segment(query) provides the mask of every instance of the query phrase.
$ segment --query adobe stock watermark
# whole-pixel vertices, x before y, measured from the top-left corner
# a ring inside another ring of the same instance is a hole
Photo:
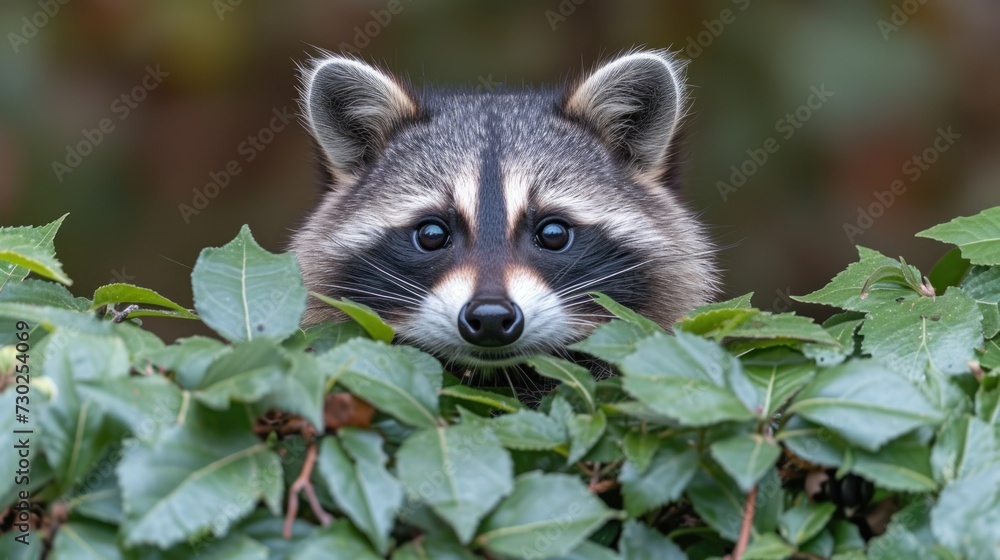
[[[19,29],[20,33],[12,31],[8,33],[7,37],[15,54],[19,53],[22,46],[27,45],[31,39],[37,36],[38,32],[49,24],[53,18],[57,16],[63,6],[67,5],[71,0],[39,0],[36,5],[40,8],[29,16],[23,16],[20,21],[21,25]]]
[[[805,103],[777,120],[774,126],[775,131],[780,135],[781,141],[776,135],[765,139],[759,147],[745,150],[748,158],[741,163],[730,166],[729,182],[718,180],[716,185],[723,202],[728,201],[729,196],[747,184],[748,179],[756,174],[769,160],[771,156],[780,150],[781,142],[791,140],[802,127],[812,118],[816,111],[820,110],[835,93],[826,89],[826,84],[810,87],[810,94]]]
[[[192,189],[193,194],[190,204],[182,203],[178,205],[179,213],[185,224],[189,224],[192,216],[196,216],[208,206],[209,202],[231,183],[232,179],[242,173],[244,165],[253,162],[264,149],[273,142],[277,134],[286,129],[289,124],[295,119],[295,114],[286,106],[272,109],[272,115],[267,125],[261,128],[255,133],[248,136],[237,147],[238,158],[231,159],[223,165],[221,169],[209,172],[208,176],[210,180],[200,187]]]
[[[719,12],[716,18],[702,21],[704,29],[697,33],[688,37],[684,49],[685,56],[692,60],[701,56],[723,33],[728,25],[735,23],[738,14],[748,10],[752,0],[731,0],[735,8],[726,8]]]
[[[91,155],[95,150],[116,128],[115,120],[111,116],[100,119],[95,128],[86,128],[81,131],[82,139],[75,144],[67,145],[65,158],[61,161],[53,160],[51,164],[52,169],[58,181],[62,182],[65,176],[80,166],[85,158]],[[159,63],[155,66],[146,66],[146,74],[137,85],[111,102],[109,111],[116,116],[118,121],[123,121],[129,117],[136,108],[148,97],[149,93],[157,88],[169,74],[161,69]]]
[[[946,152],[961,138],[961,134],[956,133],[948,126],[938,128],[937,135],[930,145],[920,153],[905,161],[901,168],[901,172],[908,180],[896,179],[889,185],[887,190],[876,191],[872,193],[874,200],[867,207],[857,207],[857,216],[854,222],[845,222],[842,227],[850,243],[854,244],[857,238],[873,227],[876,220],[883,216],[888,209],[894,205],[898,198],[906,193],[909,185],[915,184],[931,166],[939,160],[941,155]]]
[[[402,0],[390,0],[383,9],[370,11],[371,18],[362,26],[354,26],[353,42],[342,41],[338,46],[342,53],[360,54],[361,50],[367,47],[375,37],[390,24],[394,16],[400,14],[404,7]]]
[[[476,87],[476,92],[483,92],[492,93],[504,85],[504,82],[492,80],[494,75],[490,74],[486,76],[482,75],[478,76],[478,84]]]
[[[898,31],[909,22],[911,17],[914,15],[926,4],[927,0],[904,0],[903,2],[893,4],[891,16],[888,20],[884,19],[877,20],[877,25],[885,41],[889,40],[891,34]]]
[[[552,30],[556,31],[558,24],[565,22],[570,16],[574,14],[578,6],[582,5],[587,0],[560,0],[555,10],[550,9],[545,11],[544,15]]]

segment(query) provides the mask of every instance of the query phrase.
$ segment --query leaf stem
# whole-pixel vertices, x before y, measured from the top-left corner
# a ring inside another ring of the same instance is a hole
[[[304,463],[299,475],[289,489],[288,506],[284,526],[283,535],[286,540],[291,539],[293,523],[298,514],[299,504],[299,493],[304,491],[310,506],[322,526],[328,525],[333,519],[332,515],[323,510],[310,481],[310,477],[317,458],[317,447],[315,441],[309,443]]]
[[[733,560],[740,560],[748,547],[753,520],[755,513],[755,508],[757,492],[757,486],[754,487],[749,494],[745,505],[743,519],[738,541],[737,542],[732,555]]]

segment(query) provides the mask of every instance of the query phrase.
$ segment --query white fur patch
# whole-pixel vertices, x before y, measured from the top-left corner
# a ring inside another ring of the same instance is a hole
[[[577,326],[566,324],[567,316],[560,300],[541,277],[532,269],[521,266],[511,266],[505,273],[505,285],[509,298],[521,308],[525,322],[524,331],[515,346],[545,351],[559,347],[575,337],[578,331]]]
[[[520,172],[504,173],[503,188],[504,199],[507,215],[507,233],[508,237],[512,237],[518,221],[528,209],[531,180],[527,175]]]
[[[457,212],[462,215],[468,224],[473,224],[470,229],[473,237],[478,228],[474,225],[478,223],[478,198],[479,190],[478,169],[470,167],[467,171],[455,177],[452,182],[453,203]]]
[[[471,298],[475,290],[477,277],[476,271],[470,266],[453,269],[437,283],[423,300],[418,312],[410,319],[398,327],[400,337],[433,352],[439,352],[443,354],[455,354],[464,346],[469,346],[462,339],[457,327],[458,315],[462,308]]]

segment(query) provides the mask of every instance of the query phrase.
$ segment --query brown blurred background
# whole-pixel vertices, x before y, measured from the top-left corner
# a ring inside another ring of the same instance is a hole
[[[227,243],[246,222],[266,249],[280,251],[317,196],[313,161],[307,135],[295,121],[285,126],[275,115],[295,108],[296,65],[317,47],[338,51],[348,46],[421,84],[534,84],[560,79],[618,51],[640,45],[685,50],[695,101],[687,126],[686,189],[721,244],[736,245],[721,254],[728,295],[756,291],[755,304],[766,309],[787,310],[787,295],[815,290],[856,257],[844,224],[855,226],[853,241],[908,260],[927,272],[946,247],[912,235],[926,227],[1000,203],[1000,5],[995,0],[797,1],[764,2],[760,0],[656,1],[553,0],[478,2],[415,0],[245,2],[237,0],[159,2],[119,0],[25,0],[0,4],[0,76],[0,225],[42,224],[70,212],[57,241],[58,253],[80,296],[109,281],[133,281],[190,306],[189,270],[202,247]],[[191,331],[191,324],[148,322],[167,340]],[[772,137],[778,148],[762,166],[748,161]],[[229,183],[222,189],[205,188],[213,176]],[[743,185],[731,165],[750,172]],[[873,218],[859,217],[859,206]]]

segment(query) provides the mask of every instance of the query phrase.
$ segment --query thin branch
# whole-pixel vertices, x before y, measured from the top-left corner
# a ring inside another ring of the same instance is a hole
[[[334,519],[331,515],[323,510],[318,500],[313,487],[309,480],[317,458],[317,447],[315,442],[309,442],[304,463],[301,472],[289,489],[287,514],[285,519],[283,535],[286,540],[291,539],[293,523],[298,514],[299,504],[299,493],[304,491],[311,508],[323,527],[327,525]]]
[[[756,485],[748,496],[745,506],[740,534],[732,555],[733,560],[740,560],[748,546],[755,513],[757,490]]]

